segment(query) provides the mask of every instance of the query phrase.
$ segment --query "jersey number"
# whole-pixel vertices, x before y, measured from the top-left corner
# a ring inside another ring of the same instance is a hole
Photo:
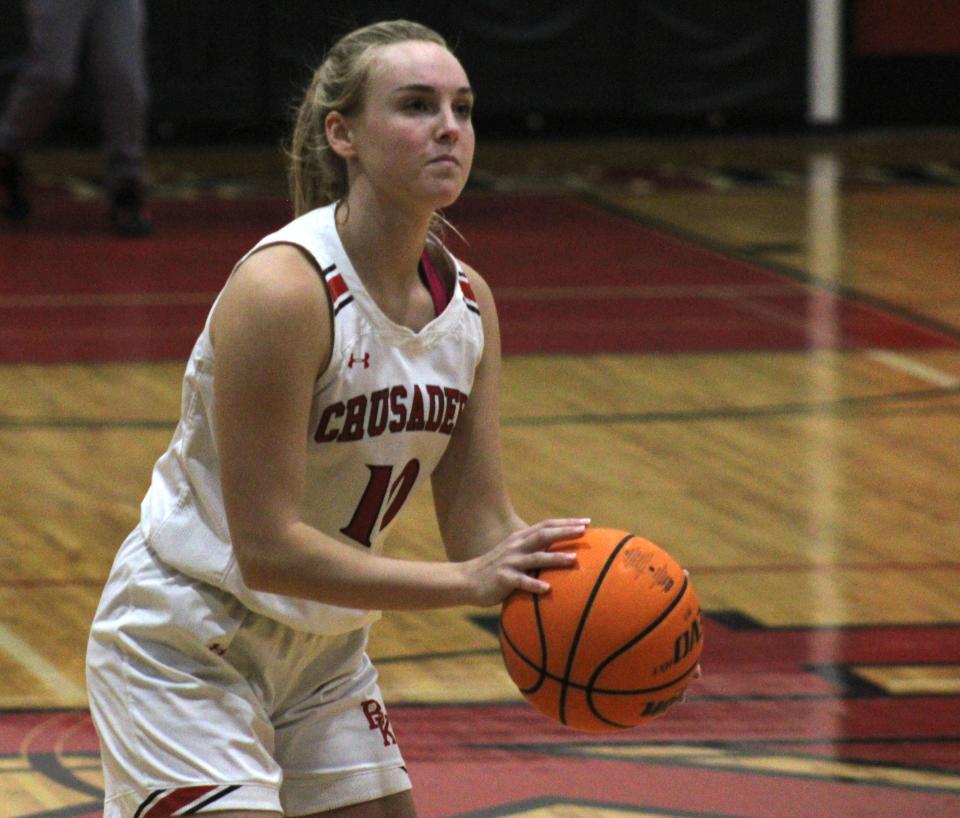
[[[371,547],[371,537],[384,503],[389,499],[389,503],[380,523],[380,530],[386,528],[399,512],[407,499],[418,477],[420,466],[418,459],[411,459],[392,483],[393,466],[366,465],[370,472],[368,484],[349,524],[340,531],[346,535],[367,547]]]

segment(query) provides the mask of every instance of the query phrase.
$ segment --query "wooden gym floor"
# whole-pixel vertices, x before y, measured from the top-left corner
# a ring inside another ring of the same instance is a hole
[[[504,329],[503,431],[509,480],[518,510],[529,520],[555,514],[591,515],[597,525],[629,529],[660,543],[688,567],[706,609],[704,675],[687,703],[644,728],[604,737],[572,733],[543,719],[523,704],[501,667],[491,609],[386,615],[370,644],[424,818],[495,816],[586,818],[613,816],[941,816],[960,813],[960,152],[956,131],[811,138],[556,141],[481,145],[472,187],[450,215],[470,243],[454,247],[492,281]],[[31,157],[36,214],[25,226],[0,225],[0,816],[99,816],[100,774],[85,704],[83,656],[87,628],[115,549],[134,524],[152,463],[166,445],[176,420],[183,362],[212,298],[238,255],[286,218],[279,151],[241,148],[212,150],[158,149],[153,153],[155,237],[123,242],[105,234],[94,153],[51,149]],[[417,497],[392,541],[393,553],[418,558],[440,553],[428,497]]]

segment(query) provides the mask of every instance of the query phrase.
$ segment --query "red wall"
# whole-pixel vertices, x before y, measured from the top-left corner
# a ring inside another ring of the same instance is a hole
[[[856,56],[923,54],[960,54],[960,3],[956,0],[855,0],[852,23],[853,51]]]

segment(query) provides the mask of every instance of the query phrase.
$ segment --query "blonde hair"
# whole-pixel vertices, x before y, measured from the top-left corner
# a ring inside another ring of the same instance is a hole
[[[427,41],[449,48],[443,37],[428,27],[404,19],[376,23],[353,31],[340,39],[329,51],[315,72],[298,109],[289,154],[289,186],[296,216],[344,198],[348,191],[346,162],[334,153],[326,139],[325,118],[332,110],[348,115],[362,108],[364,87],[375,50],[384,46],[406,41]]]

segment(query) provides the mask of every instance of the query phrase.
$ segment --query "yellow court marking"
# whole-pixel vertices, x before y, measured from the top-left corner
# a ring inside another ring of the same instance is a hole
[[[713,759],[723,759],[729,755],[728,751],[718,748],[706,747],[694,745],[651,745],[579,744],[570,749],[574,754],[622,760],[633,760],[648,759],[654,761],[676,759],[701,759],[708,762]]]
[[[891,695],[960,695],[960,664],[931,666],[917,665],[877,666],[855,666],[850,669],[858,676],[880,687]]]
[[[4,777],[0,783],[3,798],[0,802],[0,818],[19,818],[24,815],[42,811],[63,810],[91,803],[94,799],[88,794],[78,792],[62,785],[40,772],[26,771],[20,774]]]
[[[35,677],[38,683],[48,688],[52,697],[63,706],[85,706],[87,701],[85,689],[74,682],[55,665],[37,651],[28,643],[2,624],[0,624],[0,650],[12,658]]]
[[[410,660],[378,664],[382,689],[388,691],[388,700],[400,703],[429,702],[463,703],[521,701],[522,697],[504,669],[499,653],[497,654],[443,658],[414,658]]]
[[[0,759],[0,818],[19,818],[24,815],[55,810],[69,810],[93,803],[99,799],[87,792],[79,791],[53,779],[43,771],[32,767],[29,759],[23,754]],[[70,771],[88,786],[99,790],[103,789],[103,775],[99,760],[85,753],[65,753],[56,755],[61,766]]]
[[[892,786],[960,791],[960,775],[948,771],[942,772],[879,764],[870,764],[832,759],[789,755],[738,753],[721,749],[688,745],[650,747],[644,746],[577,745],[570,750],[575,754],[595,757],[614,758],[623,760],[676,761],[699,766],[723,769],[735,769],[755,772],[774,773],[793,776],[851,781],[867,784],[883,784]]]
[[[930,771],[824,759],[784,756],[729,756],[716,764],[721,767],[743,769],[755,772],[770,772],[805,777],[826,778],[870,784],[882,784],[901,787],[940,789],[960,792],[960,776],[955,773]]]

